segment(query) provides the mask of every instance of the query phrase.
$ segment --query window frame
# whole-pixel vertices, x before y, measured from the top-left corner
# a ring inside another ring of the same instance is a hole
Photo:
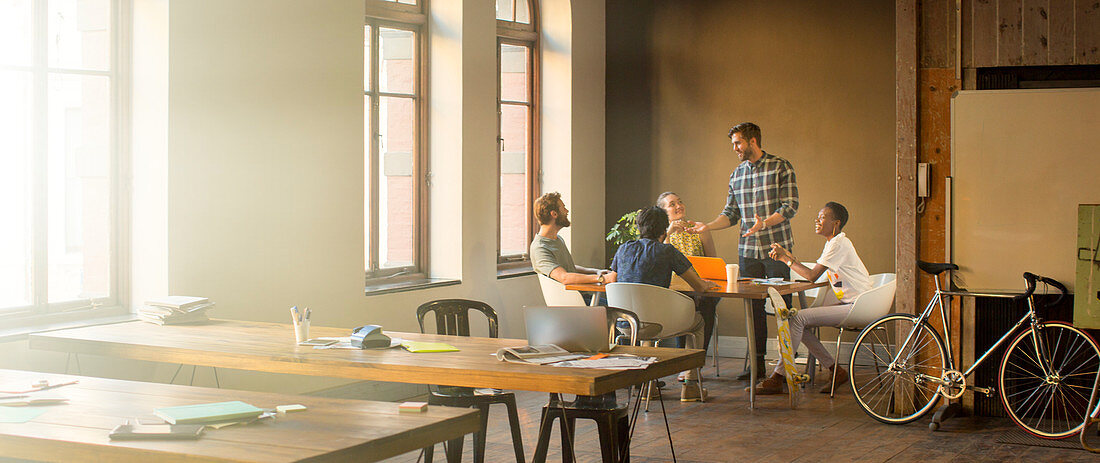
[[[364,179],[364,194],[368,194],[373,201],[379,197],[380,184],[378,177],[382,164],[380,148],[380,101],[382,97],[411,98],[414,102],[416,127],[413,139],[413,204],[416,209],[413,214],[413,265],[381,269],[379,261],[380,239],[379,226],[380,208],[375,204],[370,205],[369,229],[370,242],[365,244],[370,255],[364,266],[364,282],[366,287],[423,281],[428,278],[429,260],[429,212],[428,207],[430,172],[428,165],[427,89],[428,75],[427,57],[428,43],[425,33],[427,29],[426,0],[418,0],[418,5],[408,5],[380,0],[367,0],[364,27],[371,26],[371,50],[364,50],[364,59],[371,62],[370,89],[364,89],[363,96],[371,98],[371,130],[369,146],[364,147],[365,162],[370,164],[371,175]],[[414,74],[416,79],[412,95],[380,91],[378,75],[380,75],[380,28],[404,30],[413,32],[415,40]]]
[[[126,181],[129,177],[130,91],[130,48],[132,21],[130,2],[123,0],[108,0],[111,32],[107,70],[99,70],[50,66],[48,52],[48,0],[33,0],[32,61],[30,65],[0,65],[0,71],[30,72],[32,94],[31,98],[32,124],[31,144],[33,185],[30,200],[32,231],[32,264],[31,284],[33,288],[30,304],[0,308],[0,319],[5,323],[1,335],[35,330],[47,325],[126,315],[129,301],[128,291],[130,274],[128,244],[129,202],[124,200],[124,194],[129,191]],[[108,245],[108,295],[101,297],[49,303],[48,203],[47,188],[48,168],[48,84],[51,76],[101,76],[107,78],[110,91],[109,101],[108,154],[108,199],[107,222],[109,226]]]
[[[528,119],[527,143],[528,149],[526,162],[527,176],[525,212],[528,216],[527,237],[534,237],[540,226],[533,217],[533,201],[538,198],[541,188],[542,173],[541,164],[541,50],[538,35],[538,4],[536,0],[513,0],[513,14],[516,2],[528,1],[530,24],[500,19],[496,19],[497,31],[496,51],[497,69],[497,153],[496,162],[497,184],[496,206],[498,223],[496,229],[496,252],[498,277],[510,276],[517,271],[531,270],[531,263],[529,251],[506,255],[502,254],[501,235],[501,203],[502,193],[500,185],[501,175],[501,159],[503,155],[503,104],[519,105],[525,103],[502,99],[502,45],[520,46],[528,49],[527,74]]]

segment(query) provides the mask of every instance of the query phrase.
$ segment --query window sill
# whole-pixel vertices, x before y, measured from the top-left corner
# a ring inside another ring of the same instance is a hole
[[[91,326],[120,323],[137,320],[136,314],[126,313],[119,315],[105,315],[97,317],[76,320],[54,321],[46,321],[36,324],[28,324],[0,330],[0,342],[7,342],[20,340],[33,333]]]
[[[526,261],[527,262],[500,264],[498,264],[497,279],[505,279],[533,275],[535,274],[530,262]]]
[[[422,278],[417,279],[395,282],[368,284],[365,289],[365,296],[371,296],[404,292],[456,285],[461,284],[460,280],[437,278]]]

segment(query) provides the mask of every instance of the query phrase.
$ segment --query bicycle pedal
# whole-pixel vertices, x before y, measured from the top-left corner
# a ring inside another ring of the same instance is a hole
[[[992,397],[995,393],[994,388],[990,387],[991,388],[986,388],[971,386],[970,389],[976,392],[982,393],[987,397]]]

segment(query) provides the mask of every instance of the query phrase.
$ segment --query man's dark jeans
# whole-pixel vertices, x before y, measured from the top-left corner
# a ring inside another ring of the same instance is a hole
[[[741,256],[739,263],[741,277],[752,278],[768,278],[781,277],[786,280],[790,280],[790,269],[785,263],[771,259],[758,259]],[[767,336],[766,314],[764,310],[766,300],[760,299],[755,299],[751,301],[752,307],[753,331],[755,338],[757,356],[762,357],[766,354]],[[789,307],[791,304],[791,295],[784,295],[784,300]]]
[[[581,292],[582,298],[586,305],[591,305],[591,300],[594,295],[598,295],[598,306],[608,306],[607,299],[605,293]]]

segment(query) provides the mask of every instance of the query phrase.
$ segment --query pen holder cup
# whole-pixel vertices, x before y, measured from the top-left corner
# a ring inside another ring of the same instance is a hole
[[[294,327],[295,337],[296,343],[301,343],[307,341],[309,338],[309,330],[310,322],[307,318],[295,324]]]

